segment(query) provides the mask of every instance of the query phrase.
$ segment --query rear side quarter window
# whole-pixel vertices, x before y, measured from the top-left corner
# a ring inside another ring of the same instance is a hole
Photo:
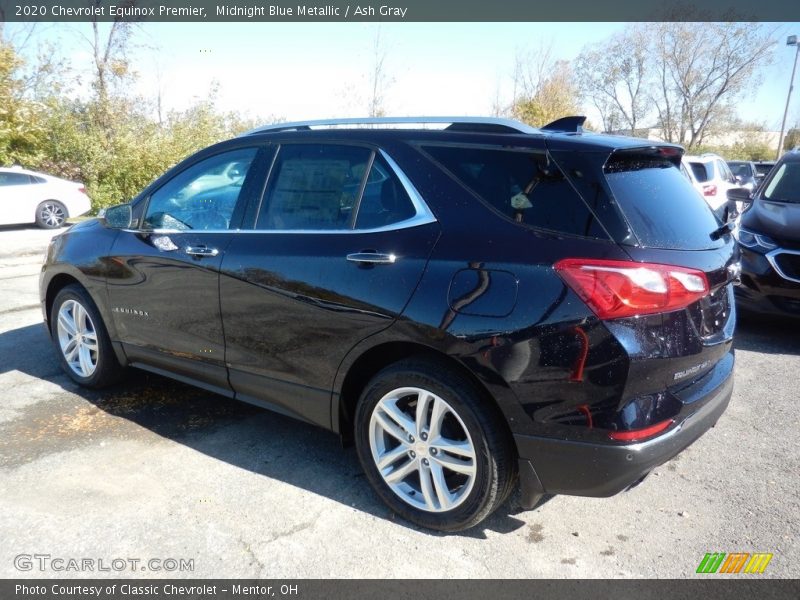
[[[604,239],[609,238],[595,216],[546,152],[509,150],[479,147],[436,145],[421,145],[421,149],[452,176],[500,215],[523,226],[577,236]]]

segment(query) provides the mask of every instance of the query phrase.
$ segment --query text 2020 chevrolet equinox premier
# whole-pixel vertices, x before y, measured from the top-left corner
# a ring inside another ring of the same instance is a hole
[[[365,128],[348,121],[285,124],[263,128],[205,149],[168,171],[128,204],[109,209],[103,217],[76,225],[52,240],[41,275],[41,302],[63,369],[79,384],[97,388],[118,380],[125,365],[157,372],[330,429],[354,444],[369,481],[393,511],[425,527],[454,531],[478,524],[519,485],[523,507],[532,508],[544,493],[608,497],[628,488],[700,437],[724,412],[732,392],[734,309],[731,284],[737,273],[734,240],[679,170],[682,148],[644,140],[582,133],[582,117],[567,117],[538,130],[503,119],[433,118],[417,128],[421,119],[382,119]]]

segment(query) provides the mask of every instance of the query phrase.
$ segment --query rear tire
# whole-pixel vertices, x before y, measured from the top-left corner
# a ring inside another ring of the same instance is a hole
[[[36,224],[40,227],[46,229],[54,229],[63,227],[68,217],[68,212],[65,206],[60,202],[53,200],[48,200],[39,204],[36,210]]]
[[[115,356],[108,333],[98,309],[86,290],[77,284],[72,284],[61,289],[56,296],[51,309],[50,326],[51,335],[62,368],[71,379],[82,386],[90,388],[102,388],[117,382],[124,375],[124,370]]]
[[[427,528],[451,532],[465,530],[478,524],[498,507],[509,495],[516,477],[516,465],[512,443],[499,413],[470,382],[458,373],[437,362],[421,359],[409,359],[391,365],[374,376],[361,395],[355,415],[355,440],[360,462],[372,486],[390,508],[405,519]]]

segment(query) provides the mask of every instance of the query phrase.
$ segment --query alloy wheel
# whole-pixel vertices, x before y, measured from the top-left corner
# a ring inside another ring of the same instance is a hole
[[[98,341],[95,327],[87,311],[81,304],[74,300],[68,299],[60,306],[57,317],[57,329],[59,345],[63,356],[67,364],[74,373],[83,378],[91,377],[97,368],[98,356]]]
[[[45,203],[42,207],[40,212],[41,220],[49,227],[55,228],[63,225],[66,217],[64,210],[59,205],[52,203]]]
[[[395,494],[409,505],[427,512],[442,512],[454,509],[465,501],[473,487],[477,474],[475,447],[465,424],[450,404],[434,393],[418,387],[402,387],[394,390],[383,396],[372,412],[369,427],[369,440],[373,460],[382,479]]]

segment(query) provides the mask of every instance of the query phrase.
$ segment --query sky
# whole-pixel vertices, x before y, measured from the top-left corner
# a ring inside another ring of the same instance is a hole
[[[572,60],[585,45],[600,42],[626,27],[623,23],[308,23],[144,23],[136,33],[135,68],[138,73],[137,91],[150,98],[160,91],[165,108],[184,109],[207,95],[214,81],[219,85],[218,107],[265,121],[364,116],[367,112],[369,93],[369,72],[373,65],[375,37],[379,33],[385,57],[384,69],[388,79],[384,104],[387,115],[489,115],[495,101],[509,102],[516,54],[536,51],[549,45],[555,59]],[[800,34],[800,23],[762,24],[765,31],[774,31],[776,41],[773,64],[762,72],[762,80],[739,105],[739,116],[748,121],[763,122],[768,129],[777,130],[781,124],[795,51],[784,44],[788,34]],[[41,27],[26,50],[33,53],[36,41],[50,40],[78,71],[91,69],[90,50],[83,36],[89,35],[90,24],[52,24]],[[796,82],[787,125],[800,121],[800,86]],[[587,109],[589,119],[599,123],[599,117]],[[9,24],[7,34],[13,35],[13,24]]]

